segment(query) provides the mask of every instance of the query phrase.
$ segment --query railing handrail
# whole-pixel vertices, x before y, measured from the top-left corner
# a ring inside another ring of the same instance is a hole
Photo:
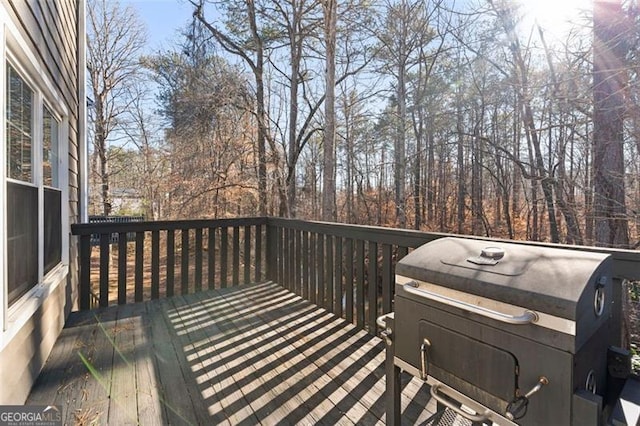
[[[536,246],[568,248],[574,250],[605,253],[612,255],[615,264],[614,269],[618,277],[634,280],[640,280],[640,251],[625,249],[585,246],[579,246],[539,242],[524,241],[490,238],[479,236],[434,232],[429,232],[378,226],[362,225],[271,217],[245,217],[239,218],[180,220],[146,221],[123,223],[115,222],[83,223],[71,224],[72,235],[84,235],[152,231],[209,228],[264,225],[273,226],[302,231],[321,233],[330,236],[375,242],[381,244],[390,244],[413,248],[442,237],[453,236],[494,242],[504,242]]]
[[[391,244],[408,247],[416,247],[436,239],[454,235],[445,233],[427,232],[408,229],[393,228],[378,226],[349,224],[329,222],[269,217],[267,225],[302,231],[321,233],[330,236],[375,242],[382,244]]]
[[[302,231],[316,232],[331,236],[376,242],[414,248],[431,241],[445,237],[457,237],[485,241],[495,243],[507,243],[543,247],[559,248],[598,253],[604,253],[612,256],[614,263],[614,271],[616,277],[636,281],[640,280],[640,251],[628,249],[573,245],[555,243],[505,239],[449,233],[433,232],[365,225],[350,224],[283,218],[269,217],[267,225]]]
[[[206,219],[188,220],[174,220],[152,221],[146,221],[122,223],[112,222],[88,223],[77,223],[71,225],[71,230],[73,235],[106,234],[124,232],[141,232],[150,231],[171,230],[227,227],[265,225],[267,224],[267,217],[249,217],[245,218]]]

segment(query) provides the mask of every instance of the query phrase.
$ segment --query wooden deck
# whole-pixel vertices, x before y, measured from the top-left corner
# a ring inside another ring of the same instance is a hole
[[[384,424],[384,346],[381,340],[368,334],[275,284],[259,284],[203,292],[140,303],[73,313],[70,317],[32,391],[27,404],[61,404],[66,424],[202,424],[303,424],[360,424]],[[425,421],[436,406],[429,401],[428,389],[417,379],[405,376],[403,380],[403,423],[416,424]]]

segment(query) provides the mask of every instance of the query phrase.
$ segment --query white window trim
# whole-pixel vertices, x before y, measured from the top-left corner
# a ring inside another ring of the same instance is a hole
[[[59,285],[65,285],[69,271],[69,247],[70,243],[68,155],[69,125],[69,112],[63,99],[47,76],[46,71],[31,50],[5,8],[4,3],[0,3],[0,93],[6,93],[6,63],[9,62],[34,91],[35,114],[42,116],[41,106],[46,105],[60,123],[58,128],[59,148],[58,162],[59,170],[59,188],[61,192],[61,229],[62,235],[61,262],[43,277],[43,231],[44,215],[42,209],[39,210],[39,282],[9,308],[8,304],[8,281],[6,241],[4,237],[0,241],[0,277],[2,281],[0,292],[0,352],[10,342],[48,297],[55,292]],[[0,162],[0,228],[7,236],[6,197],[6,183],[13,180],[6,177],[6,160]],[[6,154],[6,133],[4,124],[6,119],[5,99],[1,99],[0,110],[3,125],[0,134],[0,149]],[[34,161],[38,166],[34,168],[36,183],[41,188],[45,187],[41,184],[42,176],[40,160]],[[41,145],[37,144],[34,154],[34,160],[42,158]],[[36,120],[35,137],[40,137],[39,123],[43,120]],[[42,207],[43,188],[39,193],[39,202]]]

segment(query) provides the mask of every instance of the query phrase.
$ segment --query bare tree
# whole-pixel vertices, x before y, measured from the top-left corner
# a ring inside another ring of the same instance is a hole
[[[496,15],[509,44],[513,66],[512,71],[519,97],[525,133],[531,147],[535,164],[532,168],[535,179],[539,179],[546,204],[551,242],[559,242],[559,236],[553,192],[553,184],[550,172],[545,166],[539,132],[536,126],[529,79],[530,71],[525,59],[524,50],[516,33],[516,22],[515,11],[512,7],[501,2],[496,2],[489,0],[491,7]]]
[[[165,186],[169,176],[169,160],[161,148],[160,143],[161,127],[157,119],[148,108],[150,101],[145,94],[150,92],[149,87],[142,84],[138,87],[139,96],[135,97],[128,112],[131,124],[124,131],[128,139],[135,147],[137,151],[136,161],[131,166],[130,172],[135,173],[134,179],[135,185],[142,195],[144,216],[149,220],[161,220],[165,211],[164,200]]]
[[[383,29],[378,36],[381,47],[382,72],[394,77],[395,92],[394,94],[396,110],[396,136],[394,140],[394,186],[396,210],[396,225],[403,228],[407,225],[405,177],[406,173],[407,107],[407,75],[409,71],[416,63],[414,56],[421,46],[429,43],[433,37],[433,32],[430,26],[431,16],[435,9],[428,9],[427,1],[419,0],[410,1],[402,0],[397,3],[387,2],[386,9],[385,22],[381,25]]]
[[[240,57],[250,69],[255,79],[255,114],[258,125],[257,131],[258,175],[259,210],[261,215],[267,215],[267,162],[266,147],[268,141],[272,146],[272,154],[277,156],[277,151],[273,149],[273,141],[269,139],[269,123],[265,95],[264,69],[265,65],[265,53],[268,49],[266,37],[263,33],[263,29],[259,27],[258,17],[259,11],[255,0],[248,0],[241,2],[227,2],[226,6],[231,14],[237,21],[239,17],[241,22],[235,22],[230,26],[233,30],[225,32],[207,20],[204,13],[205,0],[190,0],[195,9],[194,17],[204,25],[224,50],[233,55]]]
[[[93,100],[93,109],[90,114],[90,119],[93,125],[93,144],[101,190],[102,214],[109,215],[111,211],[110,176],[108,149],[110,140],[119,126],[124,126],[124,116],[136,96],[136,92],[130,90],[139,74],[139,56],[146,41],[146,31],[135,10],[129,6],[123,8],[117,0],[90,0],[87,9],[88,18],[87,31],[87,66]]]

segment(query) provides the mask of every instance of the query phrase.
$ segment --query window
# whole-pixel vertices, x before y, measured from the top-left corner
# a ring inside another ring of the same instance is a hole
[[[41,281],[44,276],[62,261],[62,192],[60,186],[60,121],[45,102],[45,96],[32,86],[11,63],[7,61],[6,70],[6,167],[7,205],[6,209],[7,241],[8,303],[9,307]]]
[[[46,274],[61,261],[61,248],[62,242],[61,237],[62,233],[61,226],[61,192],[59,188],[58,165],[58,155],[59,145],[58,141],[59,123],[47,107],[43,105],[43,157],[42,161],[44,192],[44,273]]]
[[[59,188],[58,169],[58,138],[59,124],[49,109],[45,105],[43,108],[43,177],[45,186],[54,187]]]
[[[33,92],[13,68],[8,64],[7,69],[7,117],[6,121],[7,127],[7,144],[8,150],[7,157],[8,163],[7,168],[9,178],[31,183],[33,179],[32,173],[33,155],[32,145],[33,141],[32,126],[33,119],[32,114]]]

